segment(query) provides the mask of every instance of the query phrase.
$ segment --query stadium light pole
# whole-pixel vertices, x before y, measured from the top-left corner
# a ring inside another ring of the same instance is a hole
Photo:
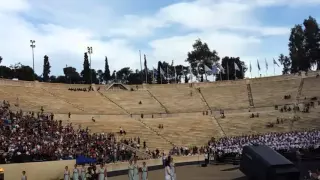
[[[33,80],[35,80],[35,74],[34,61],[34,48],[36,47],[35,44],[35,40],[30,40],[31,45],[29,46],[32,48],[32,52],[33,66]]]
[[[90,81],[92,85],[92,73],[91,60],[91,55],[93,52],[92,51],[92,47],[87,47],[88,52],[90,60]]]

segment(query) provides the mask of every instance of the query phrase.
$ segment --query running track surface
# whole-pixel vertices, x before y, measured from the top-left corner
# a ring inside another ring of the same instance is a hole
[[[226,165],[209,165],[208,167],[190,166],[186,166],[176,167],[177,179],[178,180],[245,180],[244,175],[238,170],[238,166]],[[164,169],[160,169],[160,170],[151,171],[150,170],[148,179],[151,180],[164,180]],[[108,180],[128,180],[128,175],[120,175],[122,176],[110,177],[109,176]]]

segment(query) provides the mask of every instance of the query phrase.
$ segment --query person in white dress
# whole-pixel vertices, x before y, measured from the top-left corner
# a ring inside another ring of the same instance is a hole
[[[172,160],[168,159],[167,159],[165,163],[165,180],[172,180],[172,176],[170,164],[171,162],[170,161]]]
[[[107,180],[107,170],[105,166],[103,165],[105,164],[101,164],[100,167],[99,172],[98,170],[99,175],[98,176],[98,180]]]
[[[79,171],[76,164],[74,166],[72,180],[79,180]]]
[[[85,166],[83,163],[81,170],[81,180],[86,180],[87,179],[86,176],[86,171],[87,171]]]
[[[137,163],[137,159],[135,157],[133,166],[134,168],[134,180],[139,180],[140,179],[139,174],[139,167]]]
[[[22,171],[22,175],[21,180],[27,180],[26,172],[24,171]]]
[[[148,180],[148,169],[146,165],[146,162],[143,162],[143,165],[141,169],[142,169],[141,176],[141,180]]]
[[[65,165],[64,176],[64,180],[70,180],[70,172],[67,165],[66,167]]]
[[[177,180],[176,177],[175,165],[172,157],[170,156],[169,156],[171,160],[169,161],[171,161],[170,166],[171,168],[172,180]]]
[[[128,176],[129,180],[134,180],[134,167],[132,161],[132,159],[129,160],[128,172]]]

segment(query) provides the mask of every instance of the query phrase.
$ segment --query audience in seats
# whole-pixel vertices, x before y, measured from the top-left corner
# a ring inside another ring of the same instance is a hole
[[[320,169],[318,169],[314,172],[313,172],[310,170],[308,171],[309,177],[311,180],[320,180]]]
[[[123,129],[121,126],[119,131],[120,135],[126,135],[126,131],[124,130]]]
[[[285,94],[284,99],[291,99],[291,95],[286,95]]]
[[[69,91],[80,91],[87,92],[94,91],[94,88],[93,90],[92,86],[87,87],[89,88],[68,88]],[[101,88],[97,89],[100,90],[100,89]]]
[[[89,132],[89,128],[83,129],[74,129],[71,123],[63,126],[61,121],[53,119],[53,113],[39,113],[39,117],[36,117],[34,112],[24,113],[21,111],[13,112],[7,107],[10,107],[6,101],[0,108],[0,145],[0,163],[17,163],[37,161],[48,161],[66,159],[73,159],[80,155],[96,159],[100,162],[121,161],[128,160],[135,153],[127,146],[132,146],[132,144],[127,143],[127,145],[117,141],[114,134],[110,133],[93,134]],[[136,138],[136,143],[140,142],[140,138]],[[135,145],[135,147],[139,147],[139,145]]]

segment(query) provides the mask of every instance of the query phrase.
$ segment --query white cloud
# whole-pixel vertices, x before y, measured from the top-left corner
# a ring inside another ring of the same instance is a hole
[[[220,57],[227,56],[241,56],[245,55],[245,54],[248,49],[253,50],[255,46],[259,45],[260,40],[254,37],[243,37],[233,34],[223,33],[218,31],[216,32],[211,32],[210,34],[204,33],[198,33],[192,34],[185,36],[178,36],[165,39],[157,40],[150,43],[150,45],[153,49],[153,53],[152,56],[158,58],[158,60],[170,62],[172,58],[176,60],[174,62],[186,64],[184,61],[187,57],[186,51],[187,52],[192,50],[192,43],[194,43],[195,39],[199,38],[203,40],[208,43],[209,47],[216,50],[219,54]]]
[[[255,51],[263,43],[262,36],[286,35],[289,31],[289,27],[281,27],[265,26],[255,15],[257,7],[281,5],[289,2],[289,0],[199,0],[174,4],[160,8],[151,14],[145,15],[119,13],[112,8],[115,1],[108,0],[104,1],[64,0],[49,1],[37,0],[12,0],[8,1],[0,1],[0,23],[4,28],[0,28],[0,55],[4,58],[3,63],[7,65],[19,62],[32,65],[31,57],[30,39],[36,39],[36,72],[41,74],[43,57],[46,53],[49,57],[55,74],[62,74],[62,69],[66,64],[75,66],[78,70],[82,69],[83,54],[87,46],[92,46],[94,52],[92,56],[93,68],[104,69],[104,58],[107,54],[111,68],[118,69],[125,66],[130,66],[134,68],[139,68],[139,56],[138,51],[141,47],[142,52],[147,54],[149,60],[148,65],[156,65],[157,60],[168,61],[175,59],[175,63],[184,63],[187,52],[191,50],[193,41],[198,38],[208,43],[211,48],[217,50],[220,56],[233,56],[248,57],[253,55],[249,51]],[[190,33],[186,34],[172,34],[172,32],[165,32],[162,28],[168,29],[178,27]],[[298,4],[306,1],[294,0],[290,4]],[[319,3],[319,0],[307,0],[308,3]],[[156,33],[161,29],[162,38]],[[102,41],[101,37],[108,38]],[[139,45],[134,44],[140,40]]]

